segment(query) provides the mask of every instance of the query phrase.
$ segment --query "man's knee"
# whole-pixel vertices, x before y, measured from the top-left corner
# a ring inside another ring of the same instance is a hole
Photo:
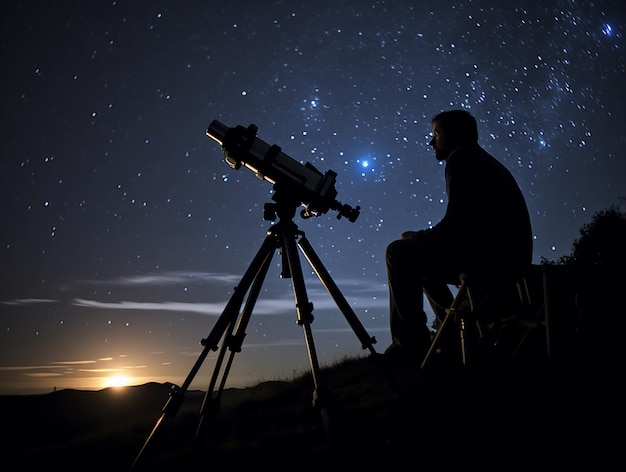
[[[405,240],[395,240],[388,245],[386,251],[386,259],[387,263],[394,261],[402,260],[402,258],[406,256],[407,252],[406,247]]]
[[[388,267],[405,268],[411,267],[412,272],[424,274],[438,273],[442,269],[451,265],[456,265],[456,257],[450,255],[450,248],[448,245],[432,241],[423,241],[415,239],[400,239],[392,241],[387,247],[386,252],[386,262]]]

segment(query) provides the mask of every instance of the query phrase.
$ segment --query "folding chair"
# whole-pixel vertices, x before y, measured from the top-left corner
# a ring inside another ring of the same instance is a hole
[[[533,331],[541,331],[542,342],[545,342],[546,356],[550,358],[549,326],[545,304],[545,295],[543,287],[541,266],[532,265],[523,275],[517,277],[495,274],[461,273],[459,279],[458,291],[450,307],[445,310],[445,317],[438,324],[435,335],[421,365],[423,370],[437,355],[447,351],[446,360],[456,351],[458,360],[464,366],[474,362],[479,356],[506,356],[512,359],[518,357]]]

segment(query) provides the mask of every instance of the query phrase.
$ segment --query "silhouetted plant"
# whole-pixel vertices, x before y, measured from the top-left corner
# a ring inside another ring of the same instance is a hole
[[[601,359],[603,364],[623,364],[626,342],[626,320],[623,302],[620,295],[626,285],[626,211],[622,211],[617,205],[613,205],[594,214],[591,221],[580,228],[580,237],[574,241],[572,254],[561,258],[559,262],[565,266],[574,275],[577,304],[582,316],[580,331],[582,343],[579,347],[596,362]]]
[[[561,262],[570,265],[577,265],[584,268],[590,268],[596,266],[601,266],[608,269],[626,269],[626,211],[621,211],[617,205],[613,205],[594,214],[591,222],[584,225],[580,230],[580,237],[574,241],[572,255],[561,258]]]

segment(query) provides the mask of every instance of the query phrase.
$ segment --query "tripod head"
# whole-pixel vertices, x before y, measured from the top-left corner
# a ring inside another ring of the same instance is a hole
[[[352,223],[359,217],[360,207],[353,208],[336,200],[337,192],[335,188],[336,172],[328,170],[324,175],[310,163],[301,164],[283,152],[279,146],[271,145],[256,137],[258,127],[252,123],[246,128],[240,125],[232,129],[215,119],[206,130],[206,135],[221,145],[226,161],[230,167],[237,170],[243,166],[254,172],[259,179],[268,181],[274,185],[275,194],[274,198],[279,204],[283,201],[294,202],[305,207],[300,213],[303,218],[322,215],[332,209],[338,212],[337,218],[346,217]]]

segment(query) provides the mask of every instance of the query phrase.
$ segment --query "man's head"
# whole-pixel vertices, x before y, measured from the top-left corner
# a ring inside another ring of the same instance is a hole
[[[468,112],[464,110],[450,110],[438,114],[432,118],[432,133],[433,137],[429,144],[434,148],[437,160],[446,160],[452,151],[457,147],[461,145],[472,145],[477,144],[478,138],[477,123],[474,117]]]

